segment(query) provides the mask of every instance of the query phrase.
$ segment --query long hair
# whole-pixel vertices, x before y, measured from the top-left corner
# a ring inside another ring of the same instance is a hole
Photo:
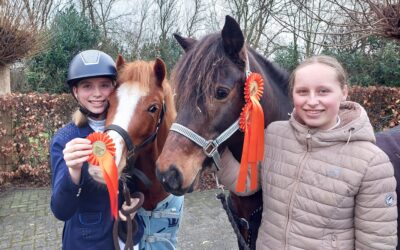
[[[82,127],[87,125],[88,123],[88,119],[78,108],[72,115],[72,122],[78,127]]]

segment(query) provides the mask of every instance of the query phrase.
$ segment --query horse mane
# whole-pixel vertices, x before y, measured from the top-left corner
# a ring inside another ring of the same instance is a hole
[[[268,60],[260,54],[255,50],[248,46],[247,47],[247,48],[256,60],[259,63],[263,70],[266,76],[273,76],[277,85],[282,92],[286,95],[288,94],[289,88],[289,74],[287,71],[277,64]]]

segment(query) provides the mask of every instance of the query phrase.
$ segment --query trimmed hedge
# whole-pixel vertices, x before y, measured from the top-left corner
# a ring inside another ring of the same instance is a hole
[[[56,130],[68,122],[72,113],[76,108],[76,102],[70,94],[55,95],[32,93],[28,94],[11,94],[0,97],[0,186],[6,183],[36,185],[44,186],[50,184],[50,173],[48,147],[51,139]],[[355,86],[350,89],[350,100],[358,102],[364,106],[376,131],[387,129],[398,125],[400,121],[400,88],[382,87],[363,87]]]
[[[400,124],[400,88],[379,86],[379,87],[374,86],[366,87],[355,86],[349,89],[349,94],[350,100],[360,103],[366,110],[368,114],[375,131],[380,131],[388,129]]]
[[[9,182],[34,185],[48,185],[50,182],[50,175],[48,145],[55,131],[70,120],[70,116],[76,108],[76,104],[73,98],[70,94],[55,95],[31,93],[29,94],[12,94],[0,96],[0,138],[3,138],[0,142],[0,185]]]

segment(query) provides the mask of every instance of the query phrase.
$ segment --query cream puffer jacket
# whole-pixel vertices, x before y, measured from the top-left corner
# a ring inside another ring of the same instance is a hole
[[[281,250],[286,249],[341,249],[395,249],[397,242],[397,199],[395,191],[396,185],[393,168],[386,154],[375,145],[375,138],[372,127],[365,111],[358,103],[346,102],[341,105],[340,112],[341,123],[337,128],[327,131],[312,130],[301,124],[294,113],[289,121],[275,122],[269,125],[265,137],[266,149],[262,172],[263,206],[262,223],[260,227],[257,242],[257,249]]]

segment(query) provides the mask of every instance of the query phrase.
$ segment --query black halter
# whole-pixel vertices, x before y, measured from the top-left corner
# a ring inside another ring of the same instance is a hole
[[[152,183],[148,177],[141,171],[135,167],[135,156],[146,146],[150,144],[154,141],[156,137],[161,123],[162,123],[166,109],[165,103],[163,103],[158,122],[155,131],[140,144],[138,145],[134,145],[131,140],[127,132],[121,127],[115,124],[110,124],[104,131],[112,130],[118,133],[123,139],[126,145],[127,149],[126,165],[130,166],[130,173],[135,176],[142,181],[145,186],[149,189],[151,187]]]

